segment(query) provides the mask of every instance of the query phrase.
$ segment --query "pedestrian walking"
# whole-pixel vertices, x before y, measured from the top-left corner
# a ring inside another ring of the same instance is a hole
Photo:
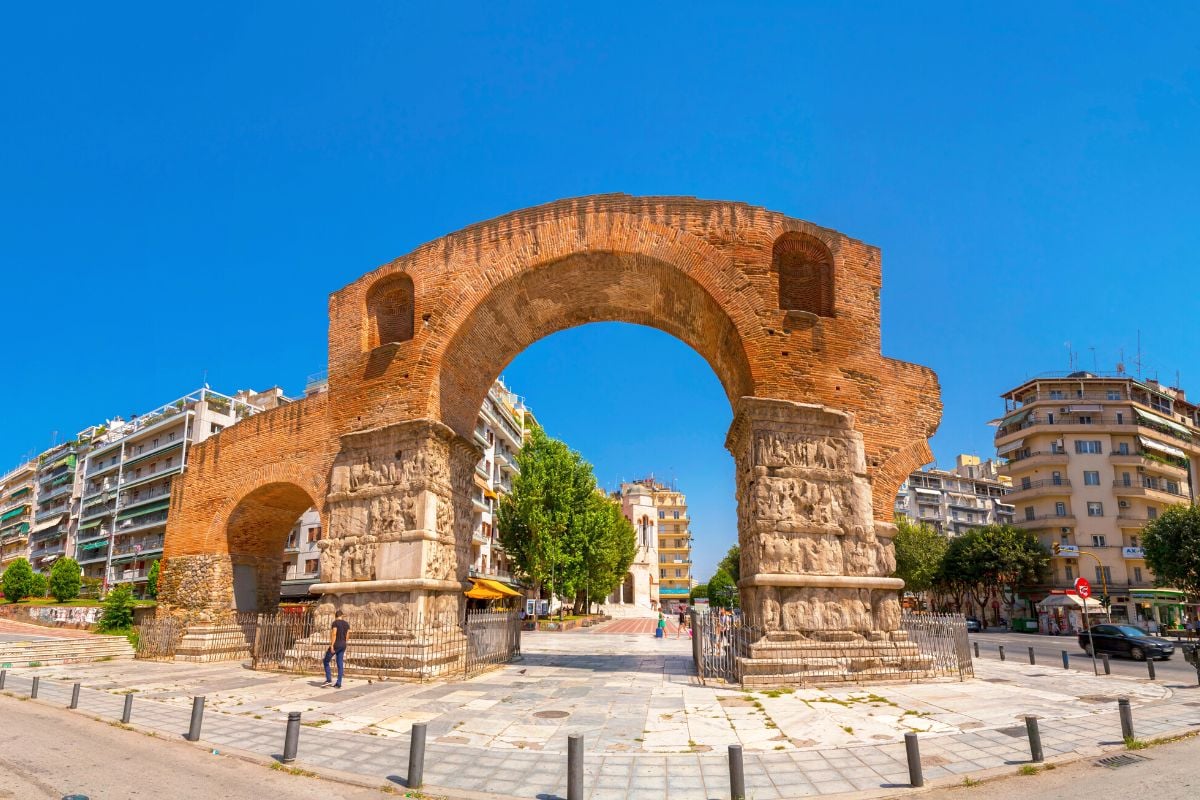
[[[342,688],[344,665],[344,655],[348,641],[350,626],[343,618],[343,612],[339,609],[335,614],[335,619],[331,626],[330,639],[330,644],[323,660],[326,680],[322,687]],[[333,684],[331,672],[331,662],[336,656],[337,682]]]
[[[684,606],[680,606],[678,613],[678,625],[676,634],[676,638],[679,639],[685,629],[687,622],[687,613]]]
[[[664,614],[660,611],[658,615],[655,631],[655,638],[664,638],[665,634],[666,620]]]

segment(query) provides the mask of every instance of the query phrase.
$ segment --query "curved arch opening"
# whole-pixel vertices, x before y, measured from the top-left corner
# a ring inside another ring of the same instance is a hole
[[[415,302],[415,292],[412,278],[404,272],[382,278],[370,287],[366,295],[366,311],[368,319],[368,349],[373,349],[383,345],[403,342],[412,339],[414,334]]]
[[[226,534],[233,572],[233,606],[237,612],[272,611],[278,607],[282,587],[288,575],[288,568],[284,561],[285,550],[289,550],[289,536],[298,526],[306,531],[312,530],[312,519],[316,520],[316,539],[320,539],[320,520],[313,509],[317,504],[306,490],[292,483],[276,482],[260,486],[241,498],[227,519]],[[302,517],[309,519],[309,526],[299,524]]]
[[[435,389],[441,420],[461,436],[471,437],[477,412],[492,382],[516,356],[534,343],[557,332],[595,322],[624,322],[653,327],[686,343],[707,362],[720,381],[731,406],[739,396],[752,395],[754,383],[743,341],[725,309],[697,282],[676,266],[643,254],[607,252],[578,253],[526,271],[491,288],[454,336],[442,357]]]
[[[772,265],[778,276],[779,302],[781,310],[806,312],[823,317],[834,317],[834,268],[832,255],[824,243],[810,235],[792,230],[780,236],[774,243]]]

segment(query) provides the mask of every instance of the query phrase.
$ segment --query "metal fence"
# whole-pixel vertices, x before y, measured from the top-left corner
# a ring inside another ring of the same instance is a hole
[[[391,613],[346,615],[351,630],[344,658],[346,674],[423,680],[472,676],[520,657],[520,620],[518,612],[471,611],[465,619],[455,616],[425,617],[399,612]],[[239,614],[224,624],[195,626],[189,630],[171,617],[147,621],[139,628],[138,659],[202,661],[243,660],[256,670],[276,670],[320,675],[329,646],[333,615],[303,611],[265,614]]]
[[[693,613],[693,660],[701,682],[716,681],[747,685],[821,685],[845,682],[915,681],[935,677],[949,677],[961,680],[974,676],[964,616],[954,614],[902,613],[901,628],[907,635],[907,641],[874,642],[840,631],[770,632],[744,617],[718,613]]]

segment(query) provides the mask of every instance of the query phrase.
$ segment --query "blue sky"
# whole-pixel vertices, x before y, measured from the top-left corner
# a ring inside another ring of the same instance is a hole
[[[1196,255],[1200,248],[1200,6],[1187,3],[986,4],[890,3],[662,5],[492,4],[416,13],[387,2],[337,6],[291,3],[6,8],[1,28],[0,251],[6,287],[6,391],[0,394],[0,461],[8,465],[106,416],[147,409],[208,381],[218,390],[278,384],[295,393],[325,363],[326,294],[427,240],[504,212],[564,197],[611,191],[742,200],[830,226],[883,248],[885,354],[932,366],[941,376],[946,412],[934,451],[947,464],[958,451],[989,454],[998,393],[1032,373],[1068,368],[1068,340],[1086,367],[1113,368],[1122,346],[1130,363],[1140,328],[1145,372],[1198,393]],[[604,324],[561,333],[530,348],[505,373],[552,431],[585,453],[604,483],[648,473],[675,479],[693,503],[700,572],[706,573],[735,536],[730,460],[721,447],[730,413],[711,371],[687,347],[657,332]],[[628,346],[664,354],[664,380],[635,394],[613,363]]]

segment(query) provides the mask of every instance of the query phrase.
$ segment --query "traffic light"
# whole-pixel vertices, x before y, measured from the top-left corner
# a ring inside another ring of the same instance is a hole
[[[1061,547],[1060,543],[1056,542],[1052,544],[1052,553],[1056,556],[1060,555],[1061,551]]]
[[[1106,611],[1109,607],[1111,602],[1110,598],[1106,593],[1099,598],[1102,606]]]

